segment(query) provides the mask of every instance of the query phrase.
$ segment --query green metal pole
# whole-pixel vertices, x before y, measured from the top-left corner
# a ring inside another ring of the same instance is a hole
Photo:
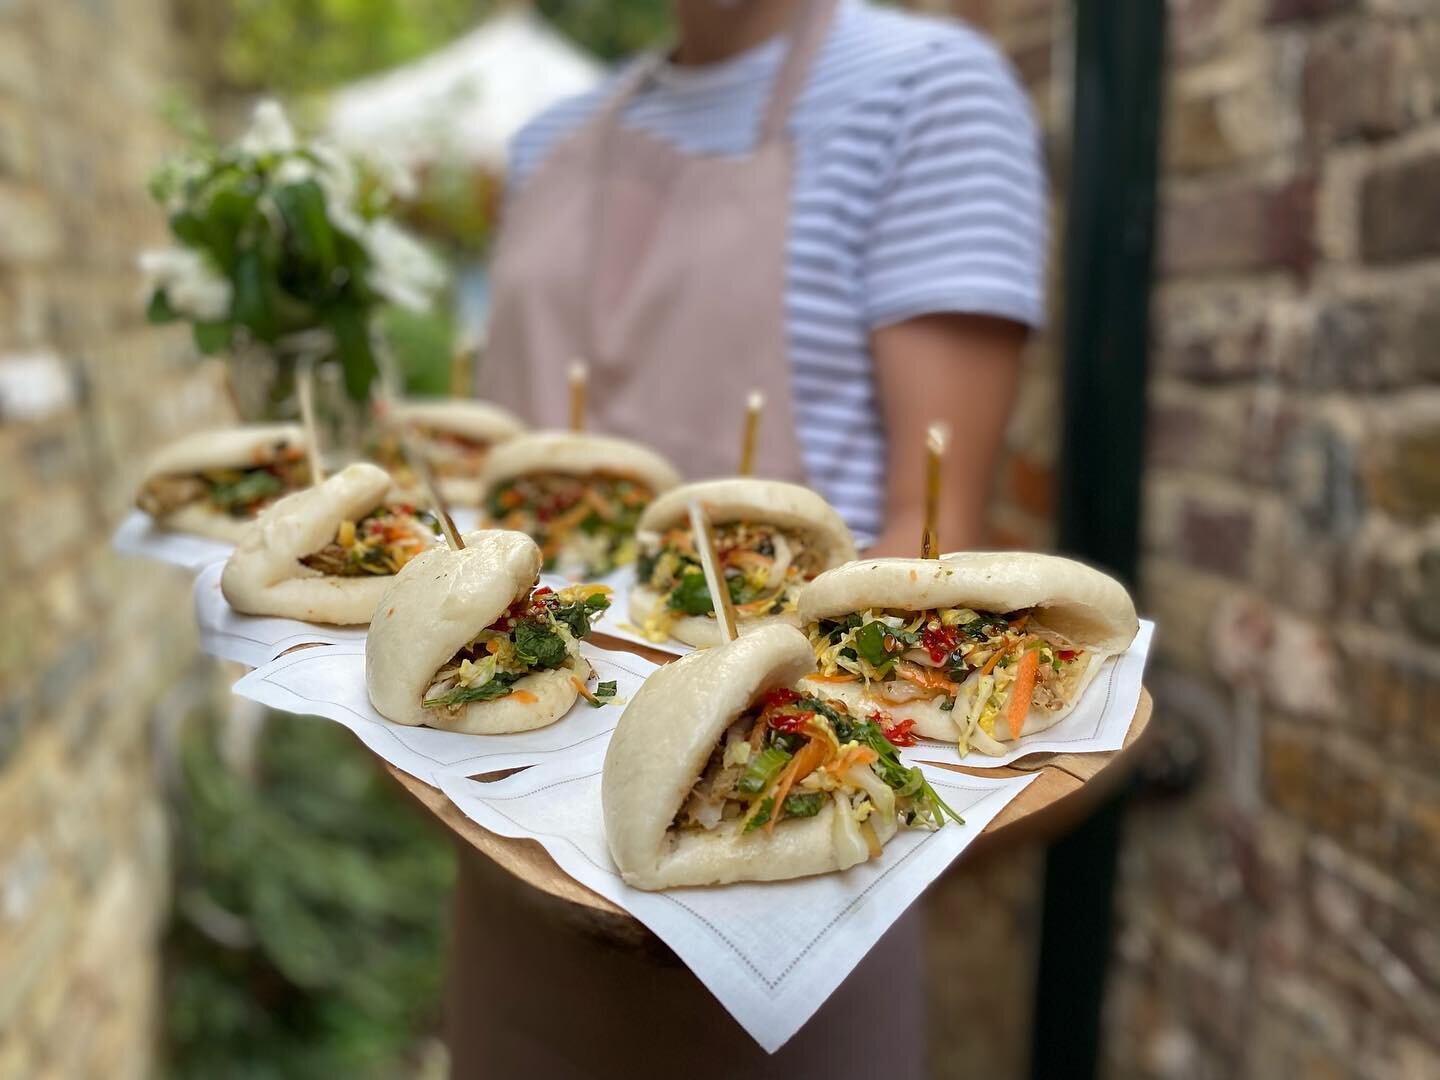
[[[1059,548],[1135,583],[1139,548],[1140,492],[1166,9],[1158,0],[1118,3],[1101,0],[1076,0],[1073,148],[1065,256],[1064,429],[1059,477]],[[1037,972],[1031,1073],[1034,1078],[1094,1077],[1101,1054],[1100,1018],[1111,947],[1115,879],[1125,798],[1122,794],[1069,836],[1054,843],[1047,855],[1040,956]]]

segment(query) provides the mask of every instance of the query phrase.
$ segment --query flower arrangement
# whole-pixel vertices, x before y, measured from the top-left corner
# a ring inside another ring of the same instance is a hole
[[[358,402],[367,399],[377,368],[372,332],[376,315],[389,305],[421,312],[432,307],[447,284],[444,268],[423,246],[393,221],[389,212],[403,180],[358,163],[319,141],[299,142],[279,104],[265,101],[256,108],[251,128],[231,147],[199,141],[183,154],[165,163],[152,179],[152,195],[164,206],[176,245],[140,256],[149,291],[149,319],[154,322],[189,321],[197,347],[206,354],[230,353],[259,344],[283,353],[286,342],[318,340],[342,364],[347,395]]]

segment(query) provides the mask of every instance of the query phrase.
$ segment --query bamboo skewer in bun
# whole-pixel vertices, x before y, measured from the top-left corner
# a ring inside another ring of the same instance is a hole
[[[855,546],[846,524],[820,495],[800,485],[745,477],[687,484],[662,494],[642,514],[635,533],[640,553],[637,563],[637,581],[629,596],[629,618],[650,639],[660,643],[671,637],[699,648],[719,643],[713,605],[704,584],[686,511],[691,500],[701,502],[716,533],[719,560],[736,607],[742,633],[775,621],[798,625],[796,603],[802,586],[819,573],[856,557]]]
[[[151,515],[161,528],[236,542],[262,509],[278,498],[309,483],[303,435],[298,425],[281,425],[252,425],[194,433],[162,448],[148,461],[136,500],[138,508]]]
[[[490,529],[466,534],[462,550],[438,545],[415,559],[396,576],[379,602],[366,642],[366,685],[371,702],[382,715],[393,722],[472,734],[502,734],[544,727],[566,715],[592,672],[577,646],[589,630],[590,619],[608,606],[608,591],[600,586],[576,586],[558,593],[535,588],[542,561],[538,546],[522,533]]]

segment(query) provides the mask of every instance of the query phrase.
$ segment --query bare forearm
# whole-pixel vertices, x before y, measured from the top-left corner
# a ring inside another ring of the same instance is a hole
[[[886,528],[871,550],[884,555],[917,555],[923,523],[924,436],[930,422],[943,422],[951,431],[938,524],[942,550],[961,550],[981,545],[992,483],[1018,381],[1020,355],[1026,331],[1017,324],[987,317],[949,315],[923,317],[877,331],[872,339],[888,444]]]

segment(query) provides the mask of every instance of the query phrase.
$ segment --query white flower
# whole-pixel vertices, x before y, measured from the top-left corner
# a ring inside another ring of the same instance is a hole
[[[424,310],[446,283],[446,274],[443,265],[409,234],[391,220],[382,218],[369,223],[360,239],[372,263],[367,279],[374,290],[392,303],[414,310]]]
[[[314,177],[321,189],[325,200],[327,213],[333,227],[357,239],[362,239],[366,226],[356,210],[357,182],[354,165],[351,159],[327,143],[317,141],[308,147],[319,164]]]
[[[296,143],[294,132],[280,104],[272,99],[264,99],[257,104],[253,112],[251,126],[238,142],[238,146],[244,152],[255,157],[289,152],[295,149]]]
[[[182,316],[199,322],[216,321],[226,318],[229,313],[232,292],[230,282],[217,271],[203,254],[192,249],[177,247],[143,252],[140,257],[140,267],[146,278],[148,288],[152,291],[163,289],[169,306]]]

